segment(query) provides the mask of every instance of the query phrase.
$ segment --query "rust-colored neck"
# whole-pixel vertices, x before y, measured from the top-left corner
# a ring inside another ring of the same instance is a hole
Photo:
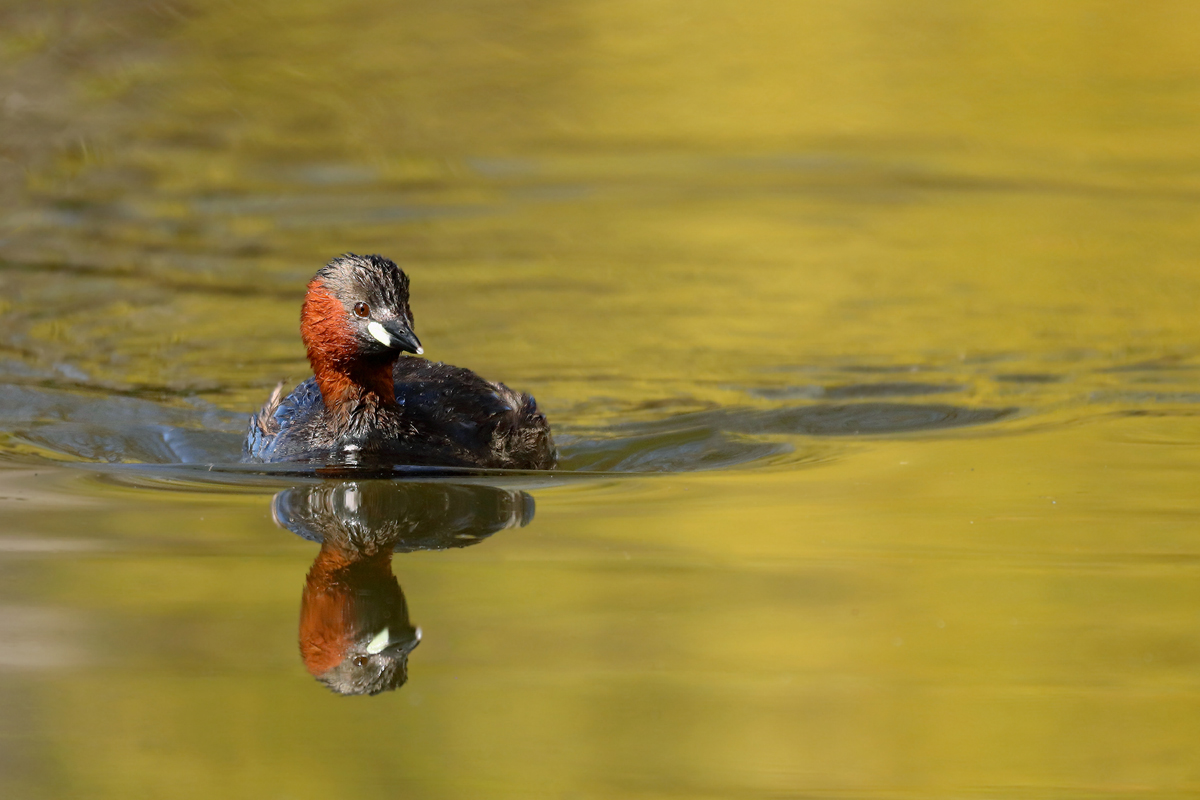
[[[373,579],[395,580],[391,568],[391,553],[389,548],[366,556],[347,551],[326,539],[308,574],[302,597],[300,621],[300,648],[306,667],[313,676],[318,676],[338,665],[344,657],[346,649],[358,633],[360,612],[354,590]]]
[[[309,283],[301,315],[301,331],[310,363],[327,409],[337,417],[347,416],[359,403],[372,402],[380,406],[397,407],[393,379],[393,367],[399,355],[395,352],[367,358],[360,353],[343,304],[318,278]]]

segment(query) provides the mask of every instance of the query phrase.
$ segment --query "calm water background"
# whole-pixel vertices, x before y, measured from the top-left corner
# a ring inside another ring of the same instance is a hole
[[[0,791],[11,798],[380,798],[1178,797],[1200,792],[1200,134],[1200,6],[1192,2],[723,2],[719,0],[497,2],[6,0],[0,19]],[[317,547],[271,522],[271,496],[306,477],[231,471],[246,417],[280,380],[307,376],[296,323],[303,284],[327,258],[347,250],[387,253],[411,272],[417,330],[430,355],[533,392],[553,421],[571,477],[492,477],[536,498],[536,519],[467,548],[396,555],[393,567],[425,638],[412,655],[407,686],[373,698],[335,697],[306,674],[296,649],[298,598]]]

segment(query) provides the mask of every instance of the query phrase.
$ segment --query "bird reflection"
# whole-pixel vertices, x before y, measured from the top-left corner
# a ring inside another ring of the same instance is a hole
[[[470,546],[505,528],[527,525],[534,515],[533,499],[527,493],[488,486],[363,480],[327,482],[290,488],[275,495],[272,508],[276,524],[322,546],[307,576],[300,614],[300,650],[306,669],[337,694],[374,694],[398,688],[407,680],[407,657],[421,640],[421,630],[410,622],[407,604],[391,565],[392,553]]]

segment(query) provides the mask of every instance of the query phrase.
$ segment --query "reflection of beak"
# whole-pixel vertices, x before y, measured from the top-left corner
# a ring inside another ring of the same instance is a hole
[[[412,651],[420,643],[422,635],[420,627],[416,627],[409,636],[400,639],[394,642],[389,646],[388,650],[393,656],[405,655]]]
[[[398,651],[392,654],[411,652],[419,643],[422,635],[419,627],[414,630],[403,628],[396,632],[398,637],[392,638],[390,628],[386,627],[375,635],[365,648],[367,653],[374,655],[389,650]]]
[[[403,352],[408,352],[420,355],[424,352],[414,332],[401,319],[394,319],[382,324],[375,321],[368,323],[367,329],[373,338],[388,347],[392,347]]]

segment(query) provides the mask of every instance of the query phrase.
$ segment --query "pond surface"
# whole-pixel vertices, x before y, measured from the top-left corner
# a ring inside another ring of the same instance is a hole
[[[8,0],[0,12],[0,796],[16,798],[414,798],[1185,797],[1200,788],[1200,163],[1200,5],[1161,3],[707,2],[173,2]],[[246,419],[278,383],[309,375],[296,325],[303,286],[319,266],[343,251],[388,254],[411,274],[416,329],[429,355],[533,393],[552,422],[563,463],[552,475],[403,470],[367,476],[238,466]]]

